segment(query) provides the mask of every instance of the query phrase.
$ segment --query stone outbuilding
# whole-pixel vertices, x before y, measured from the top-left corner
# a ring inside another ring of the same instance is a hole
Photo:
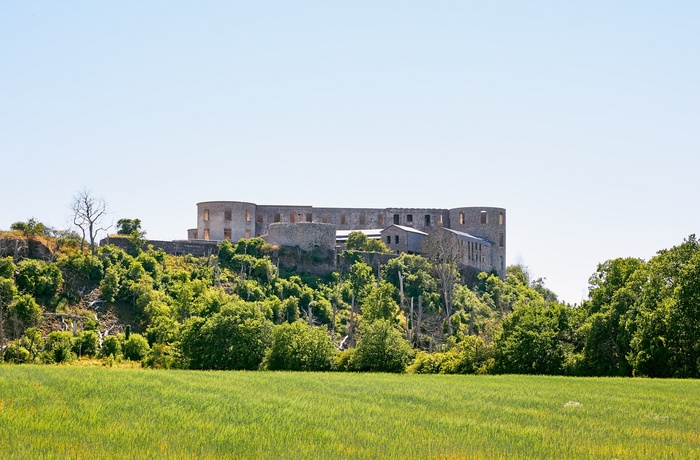
[[[409,227],[393,224],[381,231],[381,239],[386,245],[390,249],[397,253],[403,253],[418,254],[422,252],[422,247],[424,239],[428,236],[428,233]]]

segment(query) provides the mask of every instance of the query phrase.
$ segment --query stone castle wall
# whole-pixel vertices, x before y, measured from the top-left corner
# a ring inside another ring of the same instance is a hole
[[[333,226],[334,230],[354,230],[383,229],[395,224],[413,228],[430,234],[442,226],[488,240],[492,245],[488,259],[481,265],[505,274],[506,248],[506,212],[504,208],[486,207],[464,207],[449,209],[422,208],[317,208],[312,206],[274,205],[258,205],[254,203],[234,201],[210,201],[197,203],[197,228],[188,230],[188,240],[235,241],[241,239],[273,234],[280,240],[278,244],[293,246],[328,247],[330,240],[320,236],[318,227],[296,225],[303,223]],[[288,224],[273,231],[275,225]]]
[[[336,230],[334,226],[330,224],[304,223],[298,224],[289,224],[277,223],[270,225],[267,239],[270,244],[291,247],[298,247],[305,251],[310,251],[316,248],[320,248],[324,250],[335,250]]]

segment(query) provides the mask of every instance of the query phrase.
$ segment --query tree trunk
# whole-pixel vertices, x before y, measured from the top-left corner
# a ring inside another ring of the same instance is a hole
[[[422,295],[419,295],[418,300],[418,313],[415,330],[415,337],[416,343],[419,347],[420,345],[420,337],[422,317]]]

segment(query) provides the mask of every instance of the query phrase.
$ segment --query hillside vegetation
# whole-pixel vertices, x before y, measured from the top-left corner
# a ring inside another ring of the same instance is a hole
[[[124,219],[135,226],[127,238],[133,243],[127,251],[112,245],[89,248],[74,234],[51,231],[36,221],[12,225],[24,240],[40,239],[45,250],[40,257],[4,246],[5,255],[0,260],[0,360],[16,363],[66,363],[81,357],[97,357],[110,365],[127,359],[155,368],[223,369],[240,370],[369,371],[431,373],[496,373],[672,377],[700,377],[700,246],[694,236],[648,260],[618,259],[602,262],[590,280],[590,298],[581,305],[566,305],[538,279],[531,279],[525,266],[510,266],[503,280],[495,274],[467,272],[437,252],[426,257],[404,254],[380,266],[368,266],[361,256],[362,245],[341,254],[337,272],[321,277],[279,270],[276,250],[260,239],[222,242],[210,257],[174,256],[144,246],[138,220]],[[13,232],[7,232],[2,241],[12,241]]]

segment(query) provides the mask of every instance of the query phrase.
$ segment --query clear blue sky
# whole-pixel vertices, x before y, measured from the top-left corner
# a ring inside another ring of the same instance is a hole
[[[675,245],[700,228],[697,179],[700,168],[700,2],[681,1],[341,2],[127,1],[0,2],[0,229],[33,216],[60,229],[70,220],[69,204],[76,191],[86,186],[107,201],[113,222],[123,217],[141,218],[148,238],[181,240],[195,223],[197,201],[237,200],[268,204],[374,207],[423,207],[496,206],[508,209],[508,263],[522,262],[565,300],[577,303],[587,295],[587,281],[597,264],[614,257],[650,258],[657,250]]]

